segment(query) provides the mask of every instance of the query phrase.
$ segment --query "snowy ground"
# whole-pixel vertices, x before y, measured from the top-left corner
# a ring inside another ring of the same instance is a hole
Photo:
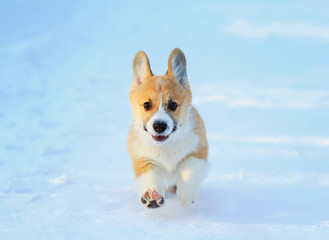
[[[46,3],[41,1],[3,1],[0,7],[0,239],[259,239],[329,239],[329,98],[328,31],[329,23],[326,2],[319,2],[318,7],[307,1],[271,4],[253,2],[249,4],[170,2],[157,5],[139,1],[116,3],[108,1],[59,1]],[[149,56],[152,68],[156,74],[164,74],[170,50],[180,46],[187,56],[189,77],[194,96],[194,103],[204,117],[209,138],[211,171],[202,187],[198,201],[191,208],[183,209],[174,195],[169,195],[165,207],[158,209],[143,209],[135,192],[132,168],[126,149],[126,138],[131,118],[128,96],[132,77],[131,64],[135,53],[142,48]]]

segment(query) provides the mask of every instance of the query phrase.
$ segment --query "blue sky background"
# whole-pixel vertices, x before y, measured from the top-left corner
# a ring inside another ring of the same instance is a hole
[[[254,232],[260,236],[271,236],[275,239],[319,239],[328,234],[329,138],[329,3],[325,1],[170,1],[163,2],[144,1],[4,1],[0,3],[0,199],[0,234],[9,239],[25,235],[35,240],[36,229],[41,239],[92,238],[109,238],[125,232],[125,224],[116,219],[123,219],[141,239],[148,224],[155,228],[150,237],[175,233],[177,237],[185,237],[197,227],[201,230],[189,238],[212,237],[219,232],[228,239],[254,239]],[[153,72],[160,75],[165,73],[170,52],[178,46],[186,54],[188,75],[193,94],[193,102],[205,120],[210,146],[210,160],[212,168],[202,190],[201,203],[194,209],[185,211],[176,206],[175,198],[168,198],[168,207],[157,215],[140,209],[132,190],[133,176],[125,144],[131,118],[128,96],[132,77],[132,60],[137,51],[143,50],[148,54]],[[155,227],[159,222],[167,224],[168,234]],[[188,230],[181,233],[180,226]],[[167,209],[174,209],[172,216]],[[138,221],[138,228],[131,227]],[[118,195],[123,196],[120,203]]]

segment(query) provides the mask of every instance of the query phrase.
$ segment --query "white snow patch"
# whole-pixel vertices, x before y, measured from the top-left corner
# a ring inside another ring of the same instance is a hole
[[[324,147],[328,147],[329,145],[329,137],[311,136],[303,136],[299,137],[293,136],[231,136],[226,136],[222,134],[209,134],[209,139],[213,141],[232,142],[242,143],[261,144],[282,144],[301,145],[320,146]],[[293,156],[298,156],[298,152],[292,151],[294,152],[285,152],[285,154]]]
[[[196,94],[193,100],[194,104],[199,105],[209,103],[222,103],[227,105],[232,108],[245,107],[262,108],[267,109],[276,108],[299,109],[304,109],[324,107],[329,107],[329,91],[321,90],[299,90],[275,88],[263,89],[247,89],[243,90],[239,89],[222,89],[216,86],[206,86]]]
[[[210,181],[215,181],[219,183],[225,184],[235,182],[240,182],[246,184],[255,185],[299,185],[310,184],[314,186],[329,186],[329,174],[312,173],[296,174],[288,174],[276,175],[264,174],[246,173],[244,169],[242,169],[236,173],[223,173],[218,176],[214,176],[208,177]]]
[[[48,182],[53,184],[60,185],[66,184],[70,183],[70,178],[64,174],[60,176],[52,179],[49,179]]]
[[[228,32],[248,39],[257,40],[262,40],[271,36],[287,38],[300,38],[317,39],[327,41],[329,41],[329,26],[325,26],[317,25],[309,23],[302,22],[292,23],[279,22],[275,22],[264,24],[253,24],[247,21],[239,20],[233,23],[226,28]]]

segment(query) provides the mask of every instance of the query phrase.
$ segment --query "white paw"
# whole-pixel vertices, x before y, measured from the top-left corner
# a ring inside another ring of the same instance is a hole
[[[182,207],[187,207],[194,203],[194,199],[195,200],[197,196],[197,192],[194,191],[190,189],[187,189],[183,187],[177,187],[177,191],[176,192],[179,200],[180,200]]]
[[[150,208],[155,208],[159,207],[163,205],[165,200],[164,198],[165,194],[165,187],[161,179],[155,170],[151,170],[143,174],[136,179],[136,184],[137,182],[139,196],[141,196],[141,201],[144,206]]]

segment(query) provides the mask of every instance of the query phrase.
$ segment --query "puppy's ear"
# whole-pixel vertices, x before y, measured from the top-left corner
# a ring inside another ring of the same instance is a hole
[[[174,76],[181,85],[185,87],[189,88],[189,86],[186,69],[186,59],[183,52],[178,48],[175,48],[171,53],[169,57],[168,64],[168,69],[167,74],[170,75]]]
[[[144,51],[139,51],[135,56],[134,60],[133,61],[133,84],[137,86],[139,86],[145,79],[150,77],[153,75],[150,68],[150,64],[147,56]]]

